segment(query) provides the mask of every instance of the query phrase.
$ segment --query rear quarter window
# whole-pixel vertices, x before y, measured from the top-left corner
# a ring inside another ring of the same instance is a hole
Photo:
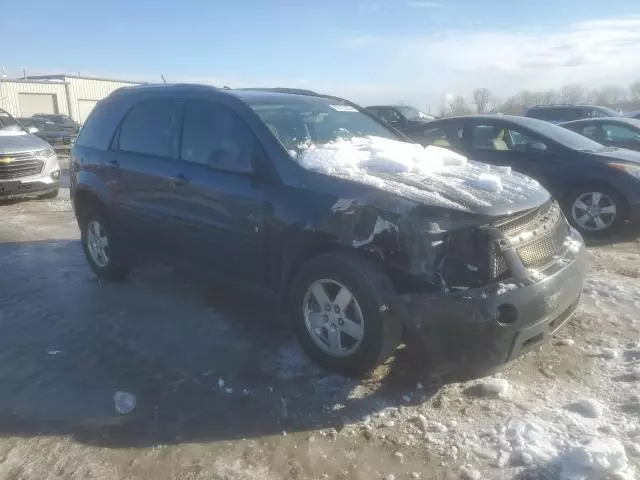
[[[76,141],[76,145],[101,150],[108,150],[112,139],[117,128],[124,113],[124,106],[119,102],[99,102],[92,111],[81,129]]]

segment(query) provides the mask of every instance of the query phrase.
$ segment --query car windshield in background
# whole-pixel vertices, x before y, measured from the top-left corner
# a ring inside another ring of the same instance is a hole
[[[339,139],[374,136],[395,140],[406,141],[381,124],[352,106],[338,100],[321,97],[284,96],[271,98],[243,96],[244,100],[257,114],[272,132],[288,150],[292,150],[298,153],[312,145],[323,145]]]
[[[0,109],[0,130],[13,131],[11,130],[20,131],[24,130],[21,124],[5,111]]]
[[[406,106],[400,106],[396,108],[410,121],[420,121],[427,120],[432,117],[430,117],[414,107]]]
[[[562,127],[541,120],[531,119],[527,119],[526,126],[544,136],[564,146],[574,150],[585,151],[596,151],[603,150],[605,147],[601,144],[587,138],[577,133]]]

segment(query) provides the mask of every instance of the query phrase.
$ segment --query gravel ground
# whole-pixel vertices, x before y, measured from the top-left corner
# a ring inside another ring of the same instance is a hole
[[[243,293],[188,279],[186,274],[153,264],[138,269],[126,284],[99,283],[85,263],[66,189],[57,200],[14,202],[1,205],[0,254],[0,479],[310,479],[497,478],[631,479],[640,469],[640,368],[640,249],[631,235],[590,247],[591,269],[581,307],[552,343],[516,362],[493,378],[444,385],[415,369],[402,349],[369,380],[358,382],[327,374],[306,359],[272,305]]]

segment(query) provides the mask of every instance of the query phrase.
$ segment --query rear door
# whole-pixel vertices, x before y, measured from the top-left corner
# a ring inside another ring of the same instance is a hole
[[[269,209],[265,196],[265,188],[273,184],[267,173],[268,168],[266,157],[257,138],[233,107],[222,103],[204,100],[190,100],[185,104],[182,127],[180,158],[185,167],[185,183],[181,190],[181,200],[185,206],[185,214],[182,219],[183,227],[187,233],[185,240],[192,260],[211,269],[254,283],[264,282],[263,235],[265,218]]]
[[[110,166],[120,172],[122,187],[117,196],[117,201],[122,212],[122,219],[134,242],[152,251],[173,254],[178,253],[180,243],[177,237],[176,222],[184,208],[179,191],[180,178],[184,175],[184,165],[178,161],[178,147],[179,103],[170,99],[148,99],[135,104],[124,118],[115,139],[117,160]]]

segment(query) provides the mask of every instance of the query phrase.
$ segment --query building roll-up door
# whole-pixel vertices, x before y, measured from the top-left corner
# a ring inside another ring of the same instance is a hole
[[[53,114],[57,113],[57,109],[56,94],[51,94],[18,93],[18,99],[20,110],[20,116],[25,117],[29,117],[36,114]]]
[[[90,113],[93,109],[97,103],[97,100],[92,100],[80,99],[78,101],[79,123],[84,124]]]

